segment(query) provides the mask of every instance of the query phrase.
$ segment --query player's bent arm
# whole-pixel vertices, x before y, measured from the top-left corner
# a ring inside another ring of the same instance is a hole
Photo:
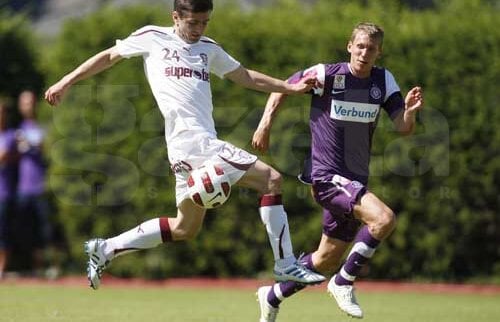
[[[401,111],[398,116],[394,119],[395,126],[400,135],[405,136],[411,135],[413,133],[415,126],[415,120],[416,116],[412,113],[414,115],[410,115],[405,112],[407,111]]]
[[[265,109],[258,126],[253,136],[252,140],[252,144],[253,148],[259,151],[264,152],[268,150],[270,138],[270,133],[273,122],[275,118],[280,107],[286,99],[287,94],[279,93],[272,93],[269,97],[266,104]]]
[[[235,70],[226,74],[225,77],[238,84],[247,88],[270,93],[275,92],[290,94],[295,94],[304,93],[310,90],[315,83],[315,77],[308,77],[295,84],[290,84],[282,80],[277,79],[256,71],[246,69],[245,67],[241,66]]]
[[[259,124],[259,128],[270,129],[275,118],[281,106],[287,98],[288,94],[278,93],[272,93],[267,100],[264,112]]]
[[[86,79],[107,69],[122,59],[115,45],[96,54],[87,60],[71,72],[66,75],[60,80],[48,89],[45,94],[45,99],[52,105],[57,105],[66,91],[74,84],[82,80]]]
[[[402,135],[409,135],[413,133],[415,126],[416,120],[416,116],[417,112],[423,108],[423,95],[421,87],[413,87],[408,93],[405,98],[405,107],[403,111],[395,118],[394,122],[398,131]]]

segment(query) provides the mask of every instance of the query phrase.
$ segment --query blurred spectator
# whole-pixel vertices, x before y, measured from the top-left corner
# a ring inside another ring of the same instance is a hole
[[[17,227],[24,231],[29,231],[33,233],[27,236],[32,236],[31,244],[27,250],[33,253],[31,266],[38,271],[43,268],[44,254],[45,247],[51,242],[52,228],[51,222],[49,216],[50,211],[48,201],[45,195],[45,178],[46,166],[42,150],[42,146],[45,135],[45,131],[41,127],[36,120],[36,108],[37,100],[34,92],[27,90],[21,93],[18,99],[18,108],[22,117],[22,121],[16,133],[17,143],[17,148],[20,156],[19,163],[19,176],[17,190],[17,210],[21,227]]]
[[[14,209],[16,182],[17,180],[17,159],[15,131],[8,128],[7,120],[8,116],[8,107],[6,102],[0,98],[0,277],[1,279],[7,262],[8,238],[7,230],[8,224],[8,220]]]

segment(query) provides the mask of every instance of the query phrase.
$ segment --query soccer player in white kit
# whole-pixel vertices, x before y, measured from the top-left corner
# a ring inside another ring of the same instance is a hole
[[[220,166],[229,177],[230,183],[256,190],[261,194],[259,211],[269,237],[275,260],[274,274],[277,281],[291,280],[306,284],[314,284],[326,280],[322,275],[315,273],[298,263],[293,253],[286,213],[281,201],[281,176],[275,169],[260,161],[255,156],[228,143],[217,139],[212,113],[213,108],[210,85],[210,73],[227,78],[245,87],[261,91],[295,94],[309,91],[317,80],[313,77],[306,78],[297,84],[291,84],[245,68],[221,48],[217,43],[203,35],[213,9],[212,0],[175,0],[172,15],[174,27],[145,26],[123,40],[117,40],[116,45],[97,54],[89,59],[49,88],[44,96],[51,105],[57,105],[67,90],[75,83],[107,69],[123,58],[143,56],[146,76],[165,121],[165,136],[168,149],[169,160],[176,177],[176,187],[177,217],[151,219],[130,230],[112,238],[104,239],[91,239],[84,244],[89,258],[87,269],[90,286],[95,289],[99,288],[102,272],[114,257],[133,251],[155,247],[161,243],[192,239],[200,231],[206,211],[195,204],[189,197],[187,189],[187,179],[191,170],[201,166],[204,161],[210,160]]]

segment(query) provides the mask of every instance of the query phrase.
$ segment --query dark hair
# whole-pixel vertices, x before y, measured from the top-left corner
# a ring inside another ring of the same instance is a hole
[[[182,16],[187,12],[195,13],[208,12],[213,10],[213,4],[212,0],[174,0],[174,11],[178,12],[180,16]]]

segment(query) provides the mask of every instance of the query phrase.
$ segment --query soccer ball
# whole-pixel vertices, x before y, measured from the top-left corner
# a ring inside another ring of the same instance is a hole
[[[206,162],[200,167],[193,170],[188,178],[187,182],[190,198],[199,206],[206,209],[212,209],[221,206],[229,197],[231,190],[228,177],[224,172],[222,168],[210,162]]]

